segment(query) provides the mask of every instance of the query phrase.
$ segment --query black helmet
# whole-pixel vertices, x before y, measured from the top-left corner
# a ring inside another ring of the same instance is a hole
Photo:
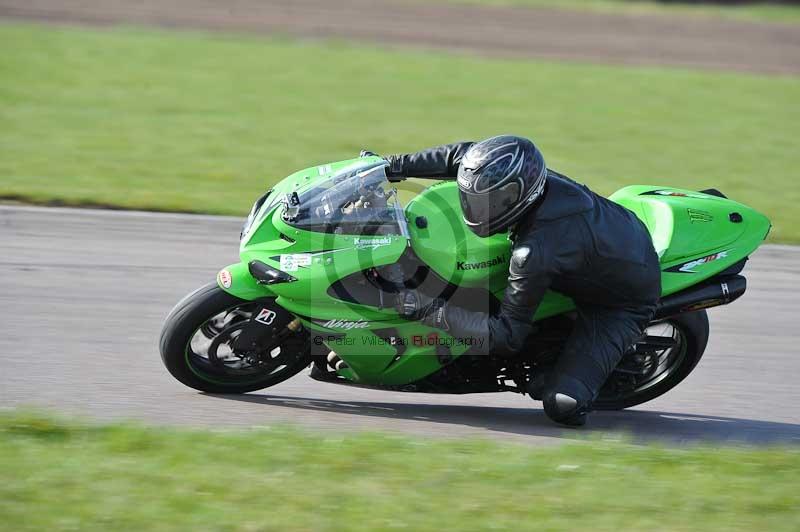
[[[477,236],[486,237],[504,230],[519,219],[543,194],[547,171],[542,154],[530,140],[515,136],[505,135],[490,138],[472,145],[465,153],[460,164],[457,180],[464,221]]]

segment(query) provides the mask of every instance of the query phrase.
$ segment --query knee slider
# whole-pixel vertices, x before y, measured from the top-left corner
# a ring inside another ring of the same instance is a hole
[[[592,395],[588,388],[581,382],[566,376],[556,377],[556,383],[544,394],[543,403],[545,412],[549,418],[556,422],[569,425],[583,425],[591,405]]]

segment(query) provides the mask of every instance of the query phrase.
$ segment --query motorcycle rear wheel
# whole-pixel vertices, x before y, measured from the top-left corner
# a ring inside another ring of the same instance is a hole
[[[169,373],[183,384],[198,390],[211,393],[244,393],[273,386],[290,378],[308,366],[311,362],[310,343],[307,335],[301,331],[284,338],[277,344],[261,351],[243,352],[235,347],[235,340],[246,327],[252,327],[251,316],[260,309],[267,308],[277,313],[287,312],[270,300],[255,302],[243,300],[227,293],[215,283],[210,283],[187,296],[176,305],[167,317],[161,333],[159,345],[162,360]]]
[[[706,311],[702,310],[682,314],[654,322],[647,329],[646,336],[634,351],[626,354],[600,391],[592,407],[596,410],[620,410],[644,403],[662,395],[676,386],[688,376],[698,364],[706,348],[709,336],[709,323]]]

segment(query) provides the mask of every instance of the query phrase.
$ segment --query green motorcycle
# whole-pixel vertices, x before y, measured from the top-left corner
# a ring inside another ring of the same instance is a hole
[[[371,156],[308,168],[284,179],[255,203],[241,232],[240,261],[220,271],[215,282],[198,289],[179,302],[167,317],[160,339],[161,357],[170,374],[189,387],[212,393],[243,393],[269,387],[288,379],[310,365],[312,379],[384,390],[434,393],[525,392],[534,374],[552,365],[573,325],[573,300],[549,291],[533,317],[534,329],[521,353],[513,359],[474,354],[477,339],[455,338],[417,322],[401,319],[394,308],[395,293],[409,287],[471,309],[491,312],[498,306],[506,284],[511,245],[507,233],[479,239],[463,223],[456,182],[437,182],[424,187],[419,180],[389,182],[384,159]],[[673,388],[693,370],[706,348],[709,332],[706,308],[727,304],[744,294],[747,282],[741,273],[746,261],[767,236],[771,224],[764,215],[713,190],[694,191],[639,185],[621,189],[610,198],[634,212],[647,225],[662,265],[662,298],[654,319],[640,339],[627,352],[602,389],[594,405],[597,409],[621,409],[645,402]]]

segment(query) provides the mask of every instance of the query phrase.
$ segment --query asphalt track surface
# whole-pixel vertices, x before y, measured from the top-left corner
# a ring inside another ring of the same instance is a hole
[[[745,271],[749,281],[749,291],[735,304],[711,312],[711,344],[698,368],[675,391],[630,411],[593,413],[586,429],[568,431],[550,424],[537,402],[511,393],[450,396],[380,392],[312,381],[305,372],[274,388],[241,396],[217,396],[199,393],[175,381],[162,366],[156,346],[163,318],[183,295],[213,279],[220,268],[237,260],[240,219],[208,216],[9,206],[0,207],[0,407],[37,406],[100,420],[139,420],[153,423],[217,427],[266,426],[288,422],[323,431],[376,430],[449,437],[472,435],[541,444],[608,434],[629,433],[644,440],[659,439],[676,442],[800,443],[800,359],[796,304],[800,297],[800,248],[766,245],[754,255]]]
[[[800,25],[734,20],[717,17],[599,13],[588,11],[475,6],[438,2],[397,0],[188,0],[0,0],[0,19],[111,26],[120,24],[275,34],[308,39],[342,38],[356,41],[427,48],[439,48],[491,56],[524,57],[637,65],[663,65],[745,71],[773,74],[800,74]]]

